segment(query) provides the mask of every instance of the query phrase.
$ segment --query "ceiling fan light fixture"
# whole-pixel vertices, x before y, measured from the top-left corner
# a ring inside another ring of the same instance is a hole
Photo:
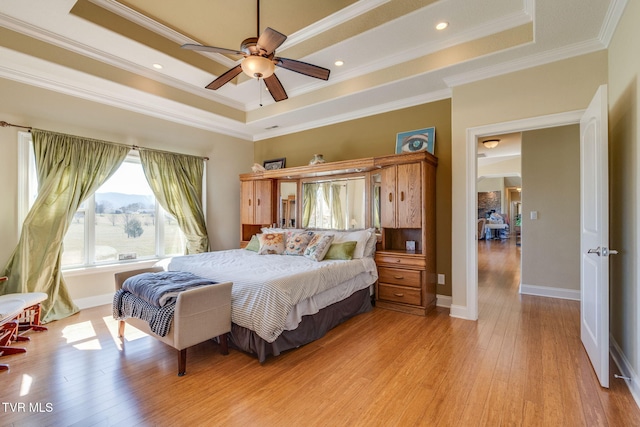
[[[264,57],[255,55],[251,55],[242,60],[241,67],[243,72],[247,75],[252,78],[260,78],[265,79],[269,77],[274,73],[275,69],[275,65],[272,60]]]
[[[500,141],[499,139],[491,139],[483,141],[483,144],[486,148],[491,149],[496,148],[498,145]]]

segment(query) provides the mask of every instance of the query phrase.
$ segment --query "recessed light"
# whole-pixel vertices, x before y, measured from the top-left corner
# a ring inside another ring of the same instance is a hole
[[[154,63],[153,66],[155,69],[159,69],[158,70],[163,68],[164,67],[160,64],[156,63]]]
[[[337,66],[341,66],[344,65],[344,61],[342,60],[336,60],[334,64]]]
[[[440,22],[436,25],[436,29],[438,30],[442,30],[448,27],[450,23],[442,21],[444,22]]]

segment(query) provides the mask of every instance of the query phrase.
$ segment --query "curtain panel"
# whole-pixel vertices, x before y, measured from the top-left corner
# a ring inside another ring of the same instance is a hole
[[[172,153],[140,149],[140,159],[147,180],[156,198],[162,207],[174,217],[186,238],[186,245],[185,254],[192,254],[205,252],[209,250],[209,244],[202,202],[203,189],[202,184],[204,169],[204,163],[202,158]]]
[[[75,313],[78,309],[69,296],[61,271],[61,260],[63,249],[63,240],[74,215],[83,201],[96,191],[118,168],[131,148],[116,144],[46,131],[33,129],[32,133],[38,180],[38,195],[23,224],[18,244],[2,273],[8,276],[9,280],[2,289],[2,293],[46,292],[49,298],[42,303],[43,315],[43,323],[63,318]]]

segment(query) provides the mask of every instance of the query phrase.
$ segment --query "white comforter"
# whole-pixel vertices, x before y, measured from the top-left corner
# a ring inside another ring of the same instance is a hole
[[[288,315],[298,303],[348,282],[354,291],[366,288],[377,280],[377,271],[374,260],[369,257],[347,261],[339,260],[328,260],[316,262],[301,256],[273,255],[262,255],[242,249],[238,249],[175,257],[170,260],[168,270],[188,271],[202,277],[218,281],[232,281],[232,321],[238,325],[254,331],[268,342],[273,342],[285,329]]]

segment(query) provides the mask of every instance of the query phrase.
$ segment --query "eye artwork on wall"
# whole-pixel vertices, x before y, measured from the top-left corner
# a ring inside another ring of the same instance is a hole
[[[396,137],[396,147],[395,152],[396,154],[417,152],[424,151],[434,154],[435,142],[435,127],[402,132],[398,133]]]

